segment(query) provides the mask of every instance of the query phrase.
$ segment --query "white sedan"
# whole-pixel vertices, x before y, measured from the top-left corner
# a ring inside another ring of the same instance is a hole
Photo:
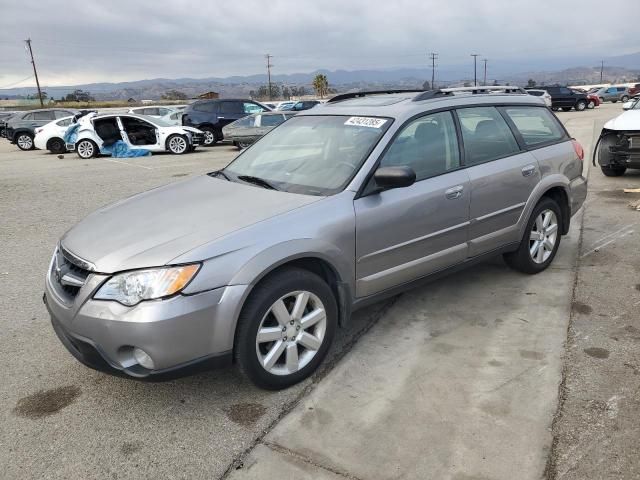
[[[65,143],[63,139],[65,133],[72,122],[74,117],[72,115],[61,119],[55,120],[35,129],[34,145],[36,149],[48,150],[52,153],[57,154],[65,153],[67,151]]]
[[[193,150],[204,141],[204,135],[202,131],[191,127],[170,125],[156,118],[132,114],[112,114],[98,115],[91,113],[79,118],[76,124],[72,124],[65,135],[66,146],[68,150],[75,150],[80,157],[86,159],[102,154],[108,154],[112,153],[114,145],[119,144],[132,151],[155,152],[163,152],[167,151],[174,154],[183,154]]]

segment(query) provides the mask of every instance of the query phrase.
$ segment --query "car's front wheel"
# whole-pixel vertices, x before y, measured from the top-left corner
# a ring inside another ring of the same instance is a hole
[[[587,105],[587,103],[583,100],[579,100],[575,105],[575,109],[578,111],[582,111],[586,109]]]
[[[234,354],[241,370],[257,385],[263,388],[273,390],[285,388],[304,380],[316,370],[326,355],[334,337],[337,326],[337,307],[335,298],[330,288],[320,277],[309,271],[296,268],[285,268],[268,277],[254,289],[242,310],[236,332]]]
[[[16,143],[19,149],[25,151],[34,149],[34,145],[33,136],[28,133],[19,133],[16,139]]]
[[[189,151],[189,143],[186,137],[182,135],[175,134],[170,136],[169,137],[166,142],[166,146],[167,150],[173,154],[183,154]]]
[[[84,139],[79,141],[76,145],[76,151],[79,157],[83,159],[89,159],[95,157],[98,153],[98,148],[96,144],[92,140]]]
[[[205,146],[210,146],[216,143],[217,139],[216,134],[213,128],[205,126],[200,128],[204,135],[204,139],[203,144]]]
[[[544,197],[535,207],[528,221],[524,236],[517,250],[504,255],[505,260],[510,267],[527,274],[536,274],[546,269],[554,259],[561,241],[561,211],[556,201],[548,197]]]
[[[587,103],[587,108],[590,109],[594,109],[596,105],[595,106],[595,102],[594,100],[590,100],[588,104]]]
[[[629,100],[629,96],[625,95],[621,97],[621,101],[625,103]]]

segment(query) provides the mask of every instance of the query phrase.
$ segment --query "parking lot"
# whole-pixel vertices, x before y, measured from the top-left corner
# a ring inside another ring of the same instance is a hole
[[[164,383],[143,382],[108,376],[83,367],[67,352],[53,333],[42,299],[44,276],[56,241],[70,227],[94,209],[147,189],[221,168],[236,156],[236,148],[222,144],[185,155],[161,155],[132,159],[79,159],[74,153],[59,156],[40,151],[23,152],[6,141],[0,141],[0,288],[0,363],[3,369],[0,387],[0,470],[5,478],[255,478],[278,474],[284,478],[375,478],[532,479],[546,475],[579,479],[586,469],[605,468],[598,460],[617,450],[637,448],[639,368],[637,354],[640,264],[637,255],[639,212],[628,209],[623,187],[640,187],[637,171],[618,178],[604,178],[597,167],[589,169],[591,149],[603,123],[621,112],[620,104],[605,104],[595,110],[557,114],[586,150],[585,170],[590,170],[590,191],[585,208],[576,217],[552,267],[535,277],[518,274],[496,259],[358,312],[352,326],[341,335],[319,375],[285,391],[269,392],[255,388],[234,369],[218,370]],[[615,463],[616,478],[638,478],[638,460],[633,458]]]

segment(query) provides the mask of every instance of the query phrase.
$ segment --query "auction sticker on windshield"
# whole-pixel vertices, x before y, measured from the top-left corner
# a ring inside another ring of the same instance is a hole
[[[379,118],[372,117],[351,117],[343,124],[345,125],[360,126],[374,128],[379,128],[384,125],[388,120]]]

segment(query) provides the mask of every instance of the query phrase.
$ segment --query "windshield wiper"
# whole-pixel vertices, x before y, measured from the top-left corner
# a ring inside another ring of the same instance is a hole
[[[222,177],[228,181],[232,181],[231,180],[223,171],[224,170],[217,170],[219,171],[214,171],[207,174],[208,176],[217,177],[221,176]]]
[[[248,175],[240,175],[236,177],[242,181],[264,187],[265,188],[275,190],[280,190],[272,184],[266,180],[259,177]]]

